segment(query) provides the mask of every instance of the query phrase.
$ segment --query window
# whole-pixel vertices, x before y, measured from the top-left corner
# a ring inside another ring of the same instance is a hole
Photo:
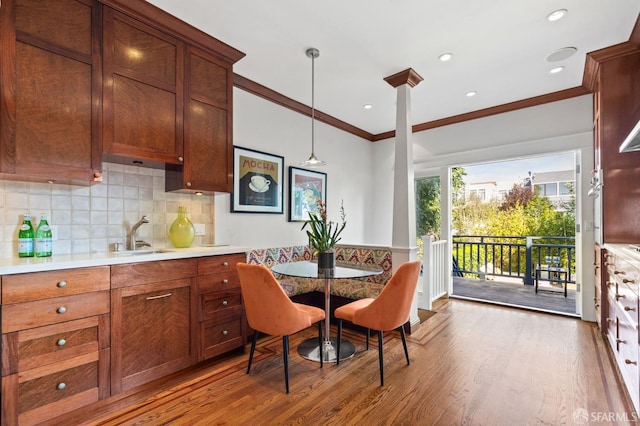
[[[549,197],[547,196],[554,196],[558,195],[558,184],[554,182],[555,183],[535,184],[535,192],[537,195]]]
[[[559,185],[559,194],[562,195],[570,195],[572,192],[573,183],[571,182],[560,182]]]

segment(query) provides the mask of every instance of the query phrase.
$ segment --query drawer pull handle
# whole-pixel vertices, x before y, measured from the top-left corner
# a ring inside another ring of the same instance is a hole
[[[599,308],[600,306],[600,305],[596,303],[595,306],[595,308]]]
[[[57,283],[57,287],[59,288],[63,288],[66,287],[67,283],[66,281],[61,281]]]
[[[625,295],[617,294],[617,292],[615,296],[616,300],[616,301],[621,298],[625,298]]]
[[[606,320],[609,324],[610,323],[614,322],[614,320],[610,318],[606,318]]]
[[[608,287],[609,287],[614,283],[610,281],[606,281],[607,288]]]
[[[67,310],[66,307],[62,306],[63,307],[59,307],[56,311],[58,314],[62,314],[66,313]]]
[[[66,344],[66,340],[64,339],[60,339],[55,343],[59,346],[64,346]]]
[[[629,307],[630,306],[625,306],[624,309],[626,311],[635,311],[635,308]]]
[[[62,382],[60,383],[55,387],[59,390],[62,390],[66,388],[66,384],[64,382]]]
[[[226,267],[227,266],[229,266],[229,263],[226,261],[225,261],[221,264]]]
[[[630,364],[637,365],[637,361],[632,361],[628,359],[625,359],[625,364],[629,365]]]
[[[223,336],[227,336],[228,334],[228,330],[223,330],[222,333]]]
[[[152,296],[146,297],[146,300],[154,300],[168,297],[172,296],[172,293],[167,293],[162,295]]]
[[[228,301],[226,300],[225,299],[222,303],[223,306],[227,306],[228,305]]]
[[[617,274],[625,275],[625,272],[623,271],[619,271],[615,270],[614,273],[614,274],[618,275]]]
[[[624,278],[622,281],[626,284],[627,283],[634,283],[634,280]]]
[[[622,339],[618,338],[616,338],[616,343],[619,343],[617,344],[621,343],[626,344],[626,341]]]
[[[224,284],[228,284],[229,280],[228,282],[228,279],[223,279],[222,282]]]

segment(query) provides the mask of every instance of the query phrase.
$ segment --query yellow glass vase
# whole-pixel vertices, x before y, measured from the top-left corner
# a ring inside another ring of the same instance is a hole
[[[193,224],[186,215],[186,207],[180,206],[178,210],[178,216],[175,221],[171,225],[169,231],[169,238],[174,247],[179,248],[189,248],[195,239],[195,229]]]

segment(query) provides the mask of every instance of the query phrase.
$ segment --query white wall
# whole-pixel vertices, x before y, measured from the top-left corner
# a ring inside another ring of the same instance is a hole
[[[311,118],[276,105],[239,89],[234,89],[234,145],[284,156],[284,210],[282,214],[230,213],[230,196],[226,194],[215,195],[215,243],[220,244],[231,244],[259,248],[307,244],[306,232],[301,231],[302,222],[288,222],[288,166],[300,167],[299,163],[307,159],[311,150]],[[351,244],[371,244],[374,240],[371,235],[374,212],[372,195],[378,190],[372,184],[374,147],[372,143],[316,121],[315,128],[315,152],[317,157],[327,162],[326,166],[315,169],[327,174],[327,204],[329,220],[339,220],[339,208],[342,200],[346,212],[347,224],[340,243]],[[391,229],[390,223],[386,225]]]

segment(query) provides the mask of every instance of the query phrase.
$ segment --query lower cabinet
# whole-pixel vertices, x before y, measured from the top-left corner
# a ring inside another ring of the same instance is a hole
[[[236,255],[230,255],[201,258],[198,262],[198,339],[200,343],[199,354],[199,361],[211,358],[231,350],[244,347],[246,340],[246,325],[239,281],[236,268],[237,263],[246,261],[245,253]]]
[[[195,295],[194,288],[196,272],[196,259],[183,259],[112,266],[112,281],[111,312],[112,316],[111,337],[111,389],[113,394],[126,390],[185,368],[196,362],[196,339],[192,316]]]
[[[640,269],[620,255],[615,248],[608,248],[606,258],[608,290],[608,314],[606,319],[607,325],[605,333],[614,354],[617,366],[636,410],[640,410],[640,374],[639,363],[640,359],[639,332],[639,299]]]

